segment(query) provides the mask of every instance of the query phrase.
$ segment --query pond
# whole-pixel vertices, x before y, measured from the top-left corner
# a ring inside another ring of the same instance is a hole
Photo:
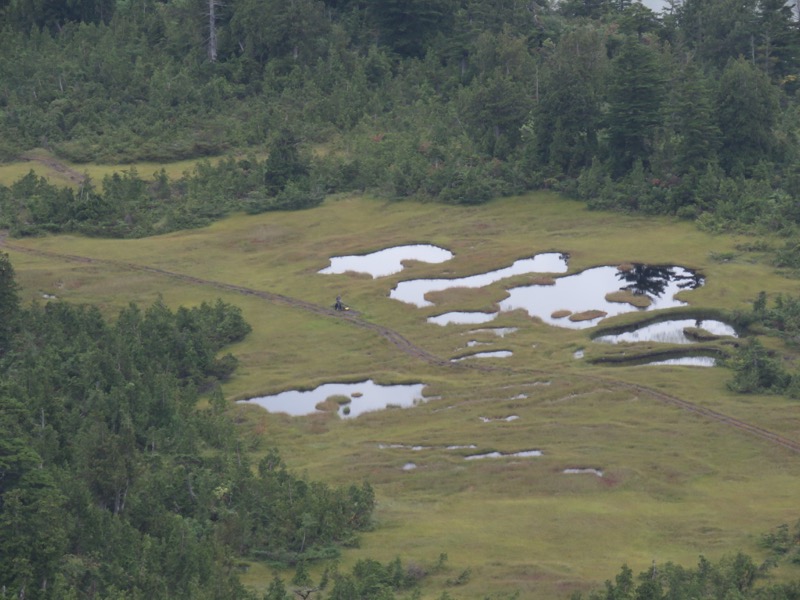
[[[465,311],[454,311],[431,317],[426,320],[430,323],[442,326],[449,324],[481,324],[489,322],[493,320],[498,316],[497,313],[471,312]]]
[[[590,474],[594,475],[598,477],[603,477],[603,471],[599,469],[593,468],[567,468],[563,470],[563,474]]]
[[[453,258],[452,252],[436,246],[425,244],[416,244],[389,248],[364,255],[356,255],[332,257],[330,266],[318,272],[322,274],[342,274],[348,272],[366,273],[375,278],[391,275],[402,271],[404,267],[404,261],[416,261],[430,263],[442,263]]]
[[[698,342],[695,337],[687,336],[686,331],[694,329],[704,331],[716,336],[738,337],[736,330],[731,326],[721,321],[710,319],[672,319],[650,324],[628,331],[595,337],[593,341],[613,344],[627,342],[631,343],[640,342],[657,342],[679,344],[689,344]]]
[[[458,362],[469,359],[476,358],[503,358],[512,356],[513,352],[506,350],[498,350],[494,351],[479,352],[475,353],[452,359],[451,358],[451,362]]]
[[[605,364],[613,366],[636,366],[669,365],[700,367],[713,367],[725,355],[717,351],[706,349],[700,349],[696,351],[677,351],[673,350],[661,352],[649,352],[644,354],[625,356],[599,357],[592,360],[593,364]]]
[[[573,275],[557,278],[554,285],[528,285],[510,289],[508,298],[500,302],[500,310],[505,311],[521,309],[551,325],[570,328],[588,328],[594,326],[603,318],[637,310],[657,310],[686,305],[674,297],[680,291],[696,288],[704,283],[702,277],[682,267],[665,267],[637,264],[628,269],[622,269],[612,266],[595,267]],[[607,295],[628,292],[630,298],[644,300],[640,308],[628,302],[608,300]]]
[[[312,390],[305,391],[291,390],[269,396],[257,397],[239,402],[259,405],[271,413],[286,413],[293,416],[300,416],[323,412],[318,409],[318,405],[333,397],[340,405],[337,412],[341,418],[354,418],[366,412],[384,409],[388,407],[411,407],[426,400],[422,393],[425,384],[418,384],[379,385],[370,380],[358,383],[332,383],[324,384]]]
[[[465,456],[465,460],[475,460],[493,458],[525,457],[535,457],[542,456],[542,451],[538,450],[527,450],[513,453],[504,453],[495,451],[493,452]]]
[[[650,362],[644,364],[644,366],[653,365],[670,365],[685,366],[708,367],[712,367],[716,366],[716,358],[709,356],[686,356]]]
[[[474,334],[486,332],[492,333],[499,337],[504,337],[507,335],[518,331],[518,327],[497,327],[493,328],[486,328],[473,330],[469,333]]]
[[[565,273],[567,269],[567,258],[564,254],[556,253],[544,253],[533,257],[515,261],[511,266],[485,273],[454,279],[422,279],[402,281],[389,293],[391,298],[420,307],[433,306],[425,297],[428,293],[442,291],[454,288],[481,288],[509,277],[534,273]]]

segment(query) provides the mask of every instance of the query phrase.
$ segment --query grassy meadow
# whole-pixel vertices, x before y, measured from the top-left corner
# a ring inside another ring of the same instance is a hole
[[[254,332],[231,349],[241,365],[224,390],[239,423],[253,437],[255,455],[277,445],[291,469],[337,485],[370,481],[376,492],[375,528],[339,559],[344,567],[365,556],[387,561],[396,557],[432,569],[443,552],[449,560],[426,581],[422,597],[434,599],[446,591],[457,600],[507,597],[517,591],[525,599],[568,598],[573,591],[597,588],[626,562],[637,573],[654,563],[671,561],[693,566],[701,554],[713,559],[741,550],[759,557],[758,536],[778,525],[799,519],[800,465],[796,453],[722,423],[669,404],[648,390],[665,393],[800,441],[800,405],[780,396],[735,396],[724,387],[730,373],[722,368],[608,366],[590,360],[621,348],[591,342],[588,331],[547,326],[519,311],[502,314],[488,326],[520,328],[505,337],[474,331],[485,326],[428,324],[426,317],[454,310],[493,310],[511,286],[533,281],[535,276],[518,276],[478,290],[460,289],[434,294],[435,306],[419,308],[388,298],[397,281],[419,278],[455,278],[506,267],[518,259],[552,251],[568,253],[570,274],[595,266],[639,262],[682,266],[702,272],[706,285],[680,296],[694,309],[740,310],[749,308],[759,292],[799,294],[800,281],[781,276],[756,253],[740,250],[753,240],[700,232],[691,223],[590,211],[555,194],[539,193],[469,208],[341,195],[310,211],[234,216],[207,228],[138,240],[100,240],[65,235],[10,241],[9,251],[25,301],[46,302],[45,294],[67,301],[97,303],[110,316],[132,301],[145,306],[160,297],[174,307],[220,298],[240,306]],[[327,413],[294,418],[233,401],[330,382],[368,380],[383,384],[424,382],[428,401],[411,409],[386,409],[346,420]],[[437,265],[411,261],[401,273],[374,279],[366,274],[321,275],[331,256],[359,254],[411,243],[432,243],[454,252],[454,259]],[[367,324],[388,328],[444,361],[473,351],[511,350],[513,357],[436,364],[404,351]],[[329,308],[339,294],[355,312],[335,315],[239,292],[216,284],[241,286]],[[254,562],[242,577],[248,585],[265,590],[274,572]],[[495,451],[509,453],[540,449],[540,457],[466,460],[465,455]],[[602,324],[629,322],[649,313],[629,313]],[[602,474],[563,474],[567,468],[602,470]]]

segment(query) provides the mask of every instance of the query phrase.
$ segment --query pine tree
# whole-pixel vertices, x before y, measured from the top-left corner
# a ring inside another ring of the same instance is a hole
[[[624,41],[617,56],[613,59],[609,88],[609,109],[608,120],[609,148],[616,177],[625,174],[640,159],[647,170],[649,159],[653,150],[652,143],[657,128],[662,122],[661,110],[665,79],[659,64],[659,56],[654,48],[630,37]]]
[[[720,160],[723,167],[730,174],[748,174],[759,162],[771,159],[776,143],[773,129],[776,125],[779,110],[778,93],[765,74],[743,58],[730,62],[720,78],[716,104],[716,111],[721,137]]]
[[[8,348],[17,318],[19,308],[18,287],[15,278],[13,267],[7,254],[0,252],[0,355],[2,355]]]

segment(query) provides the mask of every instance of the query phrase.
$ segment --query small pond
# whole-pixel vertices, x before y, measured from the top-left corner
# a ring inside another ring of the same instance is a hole
[[[390,293],[391,298],[420,307],[433,306],[432,302],[426,300],[425,296],[429,293],[455,288],[481,288],[509,277],[534,273],[565,273],[567,269],[567,257],[559,253],[543,253],[530,258],[517,260],[509,267],[485,273],[454,279],[424,279],[401,281]]]
[[[476,358],[504,358],[512,356],[513,352],[506,350],[498,350],[496,351],[491,351],[479,352],[475,353],[452,359],[451,358],[451,362],[458,362],[469,359]]]
[[[603,343],[642,342],[658,342],[678,344],[688,344],[695,343],[698,341],[686,335],[685,330],[690,329],[701,329],[715,336],[723,336],[738,337],[735,328],[721,321],[708,319],[673,319],[649,324],[633,330],[620,333],[595,337],[594,341]]]
[[[657,310],[686,305],[674,297],[679,291],[698,288],[703,282],[702,278],[690,271],[681,267],[663,267],[638,264],[627,270],[622,270],[614,266],[604,266],[588,269],[580,273],[555,279],[555,285],[529,285],[510,289],[508,298],[500,302],[500,310],[507,311],[521,309],[551,325],[576,329],[593,327],[603,318],[637,310]],[[648,306],[638,308],[627,302],[607,301],[606,296],[616,292],[628,292],[634,296],[646,297],[649,302]],[[569,316],[601,310],[604,315],[584,320],[571,320]]]
[[[364,255],[356,255],[332,257],[330,266],[318,272],[322,274],[342,274],[348,272],[366,273],[375,278],[386,276],[400,272],[404,267],[403,262],[412,260],[430,263],[441,263],[451,259],[453,255],[450,251],[436,246],[424,244],[416,244],[389,248]]]
[[[708,367],[715,367],[717,359],[710,356],[685,356],[675,358],[649,362],[643,366],[654,365],[672,365],[685,366]]]
[[[498,316],[497,313],[471,312],[465,312],[455,311],[428,318],[427,321],[430,323],[444,326],[451,323],[456,324],[481,324],[489,322],[493,320]]]
[[[542,451],[538,450],[527,450],[513,453],[492,452],[465,456],[465,460],[474,460],[496,458],[523,457],[537,457],[542,455]]]
[[[662,365],[671,365],[701,367],[711,367],[716,366],[718,360],[722,355],[711,350],[700,350],[696,351],[671,351],[627,356],[601,357],[596,358],[592,362],[596,364],[605,364],[613,366],[639,366]]]
[[[482,422],[487,423],[495,421],[503,421],[510,422],[521,418],[517,415],[510,415],[506,417],[489,418],[491,417],[478,417]]]
[[[567,468],[563,470],[563,474],[590,474],[594,475],[598,477],[603,477],[603,471],[599,469],[593,468]]]
[[[289,390],[275,395],[254,398],[239,402],[256,404],[273,413],[287,413],[293,416],[299,416],[322,412],[315,407],[333,396],[339,399],[349,399],[349,402],[342,402],[337,411],[340,417],[347,418],[356,417],[366,412],[384,409],[388,407],[410,407],[426,400],[422,393],[426,384],[386,385],[379,385],[370,380],[358,383],[328,383],[308,391]]]
[[[518,331],[518,327],[496,327],[492,328],[486,328],[473,330],[469,333],[475,334],[478,333],[489,332],[499,337],[504,337],[507,335]]]

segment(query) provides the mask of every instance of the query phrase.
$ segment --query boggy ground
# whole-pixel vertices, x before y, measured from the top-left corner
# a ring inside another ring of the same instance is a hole
[[[502,314],[490,326],[520,328],[502,338],[473,326],[426,324],[426,317],[452,310],[495,310],[507,286],[525,284],[525,276],[476,290],[440,293],[435,307],[420,309],[389,299],[389,291],[401,279],[459,277],[503,267],[517,259],[548,251],[570,253],[570,274],[596,265],[638,262],[679,265],[703,272],[706,285],[683,296],[694,309],[747,309],[760,290],[797,294],[799,282],[782,277],[755,256],[737,251],[743,239],[703,234],[687,223],[592,212],[554,195],[538,194],[467,208],[342,196],[310,211],[233,217],[208,228],[141,240],[93,240],[69,236],[5,241],[27,300],[47,301],[44,296],[97,303],[111,315],[131,300],[147,305],[159,296],[173,306],[221,297],[241,307],[254,332],[232,350],[242,365],[224,391],[231,400],[334,381],[426,382],[429,401],[421,406],[377,412],[344,421],[328,414],[294,418],[232,403],[242,425],[261,440],[260,451],[278,445],[291,468],[334,483],[371,481],[378,499],[375,530],[362,536],[361,547],[344,552],[344,565],[366,556],[432,566],[442,552],[448,554],[447,568],[427,583],[424,598],[438,598],[445,589],[455,598],[470,599],[519,591],[523,598],[566,598],[573,590],[597,587],[626,561],[636,572],[656,562],[673,561],[693,565],[701,553],[711,558],[739,549],[758,555],[757,536],[774,526],[797,519],[795,500],[800,489],[798,407],[786,398],[735,396],[724,388],[729,375],[723,368],[651,367],[602,367],[586,359],[619,349],[591,342],[588,331],[548,327],[518,311]],[[357,274],[319,275],[332,255],[360,254],[409,243],[431,243],[455,252],[452,260],[439,264],[409,263],[402,273],[379,279]],[[466,353],[469,341],[486,342],[468,351],[512,350],[511,358],[449,361]],[[539,449],[541,457],[465,460],[466,455],[487,452],[511,453]],[[254,563],[244,580],[262,590],[273,576],[268,568]],[[337,294],[356,310],[342,314],[330,308]],[[604,474],[563,474],[567,468],[595,468]],[[630,313],[614,320],[624,322],[638,317]]]

